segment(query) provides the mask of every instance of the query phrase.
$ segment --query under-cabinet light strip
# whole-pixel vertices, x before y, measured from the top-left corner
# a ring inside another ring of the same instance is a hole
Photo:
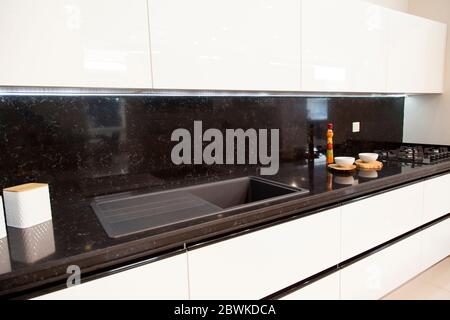
[[[230,91],[208,90],[164,90],[132,89],[98,89],[76,88],[48,88],[26,87],[0,87],[0,96],[150,96],[148,97],[157,96],[192,97],[283,97],[318,97],[322,98],[331,97],[353,97],[376,98],[405,97],[408,95],[402,94],[364,93],[341,93],[319,92],[303,92],[299,93],[289,92],[278,92],[242,91]]]

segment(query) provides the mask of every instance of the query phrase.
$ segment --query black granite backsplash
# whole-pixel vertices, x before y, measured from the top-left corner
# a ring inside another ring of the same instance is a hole
[[[221,176],[231,174],[234,166],[174,166],[171,161],[171,149],[176,143],[171,141],[171,133],[178,128],[192,129],[194,120],[203,120],[203,129],[280,129],[280,162],[304,162],[313,154],[308,152],[311,145],[316,148],[316,155],[325,149],[326,124],[330,122],[334,124],[336,155],[350,155],[360,151],[370,152],[372,147],[379,143],[402,142],[403,131],[404,99],[400,97],[375,97],[371,98],[355,97],[310,98],[300,97],[184,97],[132,96],[14,96],[0,96],[0,188],[32,181],[49,182],[54,190],[61,184],[82,191],[85,196],[102,194],[164,184],[167,180],[212,175]],[[352,121],[361,121],[361,133],[351,133]]]

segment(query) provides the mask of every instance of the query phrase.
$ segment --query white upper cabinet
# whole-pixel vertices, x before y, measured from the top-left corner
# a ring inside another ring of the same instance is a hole
[[[357,0],[227,0],[94,0],[0,0],[0,86],[162,89],[318,92],[389,93],[439,93],[443,91],[447,25]]]
[[[135,0],[131,1],[121,0],[2,0],[0,6],[0,86],[80,87],[143,88],[151,88],[151,76],[147,8],[146,0]]]
[[[447,25],[418,17],[391,10],[387,10],[388,14],[389,28],[388,75],[388,92],[412,93],[443,93],[445,61]]]
[[[386,12],[384,8],[357,0],[302,0],[302,91],[355,92],[382,92],[386,91],[387,51],[387,25]]]
[[[149,0],[149,14],[154,88],[171,89],[198,89],[300,91],[300,65],[301,57],[300,21],[301,1],[297,0],[278,1],[274,0],[189,0]]]

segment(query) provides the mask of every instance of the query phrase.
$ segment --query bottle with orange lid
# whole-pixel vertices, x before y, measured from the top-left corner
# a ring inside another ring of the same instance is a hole
[[[335,163],[334,162],[333,143],[333,138],[334,134],[333,129],[333,124],[328,124],[327,139],[327,147],[326,151],[327,165]]]

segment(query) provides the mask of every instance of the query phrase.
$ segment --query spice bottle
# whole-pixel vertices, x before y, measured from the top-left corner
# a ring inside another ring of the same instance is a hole
[[[334,162],[333,143],[333,135],[334,137],[333,128],[333,124],[328,124],[327,139],[327,148],[326,152],[327,164],[333,164]]]

